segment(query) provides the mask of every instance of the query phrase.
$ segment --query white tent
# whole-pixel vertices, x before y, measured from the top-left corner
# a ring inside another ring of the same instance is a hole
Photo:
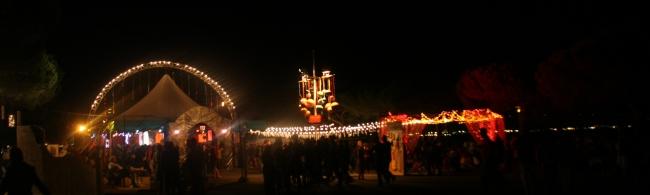
[[[211,128],[219,128],[219,124],[223,123],[223,118],[219,115],[208,108],[199,105],[180,89],[169,75],[164,75],[147,95],[134,105],[116,117],[116,128],[124,130],[143,129],[156,129],[170,125],[175,127],[171,130],[178,129],[185,131],[191,127],[189,122],[204,123],[210,125],[216,125]],[[181,118],[187,122],[180,122]],[[182,124],[181,126],[176,124]]]

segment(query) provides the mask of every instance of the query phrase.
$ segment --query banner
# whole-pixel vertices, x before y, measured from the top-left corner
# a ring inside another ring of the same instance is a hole
[[[403,176],[405,171],[404,161],[404,157],[403,130],[400,128],[389,128],[389,131],[387,131],[387,137],[389,141],[392,145],[391,146],[391,161],[389,165],[389,171],[394,175]]]

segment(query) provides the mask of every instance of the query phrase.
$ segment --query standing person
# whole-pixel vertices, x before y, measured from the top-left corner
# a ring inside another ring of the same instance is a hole
[[[433,155],[433,150],[434,144],[430,137],[425,137],[425,139],[423,149],[423,155],[422,157],[424,166],[428,176],[430,176],[434,175],[434,171],[433,166],[434,166]]]
[[[346,140],[341,139],[337,140],[337,149],[336,153],[342,156],[337,160],[337,164],[336,175],[339,188],[340,187],[346,186],[351,182],[351,178],[349,174],[350,158],[351,154],[348,142],[347,140]]]
[[[391,150],[390,152],[391,146],[388,141],[386,136],[382,136],[382,141],[378,141],[374,148],[375,152],[375,159],[378,184],[377,185],[382,186],[390,181],[389,165],[391,157]]]
[[[203,151],[201,146],[198,144],[196,139],[189,138],[187,142],[187,148],[188,152],[187,155],[187,159],[185,163],[187,171],[188,179],[189,183],[191,186],[190,194],[197,195],[201,195],[205,193],[205,179],[204,174],[206,173],[205,168],[206,167],[205,162],[206,158]]]
[[[220,173],[221,164],[222,158],[223,146],[221,142],[221,145],[216,143],[214,152],[215,160],[214,170],[215,178],[219,179],[223,176]]]
[[[179,161],[179,152],[177,147],[173,143],[168,141],[169,142],[165,142],[163,151],[162,151],[158,173],[160,174],[160,180],[162,183],[161,185],[163,189],[161,191],[165,194],[177,194],[180,192],[179,183],[180,172]]]
[[[42,194],[49,195],[50,193],[49,189],[45,185],[38,177],[34,168],[34,167],[28,164],[24,161],[22,150],[16,147],[13,147],[10,152],[10,164],[7,169],[5,177],[0,184],[0,194],[5,194],[6,191],[10,195],[32,194],[32,186],[36,186]]]
[[[279,193],[288,193],[290,189],[290,183],[289,166],[290,158],[289,154],[288,145],[283,143],[277,139],[275,143],[279,143],[278,148],[274,150],[275,154],[274,153],[276,165],[276,175],[278,182],[277,188]]]
[[[137,184],[138,176],[139,175],[145,171],[144,164],[144,160],[143,162],[142,158],[138,158],[136,154],[137,151],[133,151],[133,153],[131,153],[130,158],[127,164],[128,168],[129,174],[131,178],[132,187],[134,188],[138,188],[141,187]]]
[[[500,187],[504,182],[500,173],[499,168],[502,160],[503,150],[503,146],[497,135],[497,141],[491,141],[487,134],[487,129],[483,128],[479,130],[483,140],[482,145],[482,149],[481,153],[482,157],[481,164],[481,177],[482,183],[484,190],[490,194],[495,194],[501,190]]]
[[[259,162],[257,156],[257,147],[255,143],[250,143],[247,150],[248,154],[249,162],[249,164],[251,168],[255,169],[259,168]]]
[[[388,183],[395,180],[396,178],[390,171],[389,167],[392,160],[393,149],[392,146],[393,143],[389,141],[387,136],[383,136],[383,141],[386,153],[383,157],[384,163],[383,163],[385,171],[384,174],[386,175],[384,176],[387,182]]]
[[[357,156],[356,154],[357,159],[358,175],[358,180],[365,180],[365,172],[369,155],[368,154],[367,148],[367,144],[365,143],[361,140],[360,139],[358,143]]]
[[[269,195],[273,195],[276,194],[276,186],[277,178],[275,173],[276,165],[274,157],[273,159],[274,153],[273,149],[277,149],[274,144],[273,147],[270,143],[266,142],[262,154],[262,174],[263,172],[265,194]]]
[[[221,144],[220,142],[218,146],[216,153],[217,152],[216,156],[217,160],[217,168],[220,168],[225,169],[225,163],[223,159],[224,156],[225,144],[222,140]]]
[[[128,172],[123,166],[118,163],[116,157],[112,155],[109,159],[108,167],[107,172],[108,170],[108,180],[110,185],[114,187],[114,186],[118,186],[122,178],[128,176]]]

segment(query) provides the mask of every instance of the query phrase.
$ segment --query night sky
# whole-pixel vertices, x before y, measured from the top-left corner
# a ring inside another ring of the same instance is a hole
[[[46,46],[49,52],[54,55],[65,75],[59,95],[46,106],[48,110],[59,113],[83,114],[88,113],[91,101],[104,84],[116,75],[134,65],[156,60],[168,60],[192,65],[206,72],[223,83],[225,88],[234,96],[238,111],[243,118],[283,122],[302,119],[297,109],[297,84],[299,68],[311,70],[311,50],[315,50],[318,67],[331,69],[337,77],[337,92],[351,94],[363,91],[373,93],[389,88],[397,109],[391,112],[436,112],[446,109],[459,109],[462,105],[456,95],[456,84],[462,71],[473,67],[495,63],[510,63],[533,68],[555,50],[570,47],[578,41],[602,34],[630,31],[637,32],[646,25],[633,5],[618,5],[577,1],[538,2],[522,3],[515,1],[492,1],[475,4],[471,2],[414,4],[377,3],[356,5],[326,1],[301,4],[210,5],[189,3],[179,4],[152,3],[147,5],[116,4],[112,5],[84,5],[61,1],[51,5],[58,11],[58,18],[48,35]]]

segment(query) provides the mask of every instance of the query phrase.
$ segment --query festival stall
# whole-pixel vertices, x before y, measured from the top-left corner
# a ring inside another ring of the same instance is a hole
[[[485,142],[480,134],[480,129],[486,129],[488,137],[491,141],[495,141],[498,136],[502,141],[506,139],[504,120],[502,116],[487,109],[473,109],[475,110],[451,111],[444,111],[432,117],[422,113],[419,117],[410,117],[404,114],[396,115],[390,114],[382,120],[387,124],[380,129],[380,135],[387,136],[392,143],[392,159],[390,165],[390,172],[396,175],[404,175],[405,157],[410,157],[415,151],[422,137],[430,136],[441,137],[468,133],[476,143],[481,143]],[[459,124],[465,126],[466,131],[460,128],[455,129],[441,128],[436,127],[443,125],[447,126],[450,124]],[[434,126],[434,131],[423,132],[427,126]]]

